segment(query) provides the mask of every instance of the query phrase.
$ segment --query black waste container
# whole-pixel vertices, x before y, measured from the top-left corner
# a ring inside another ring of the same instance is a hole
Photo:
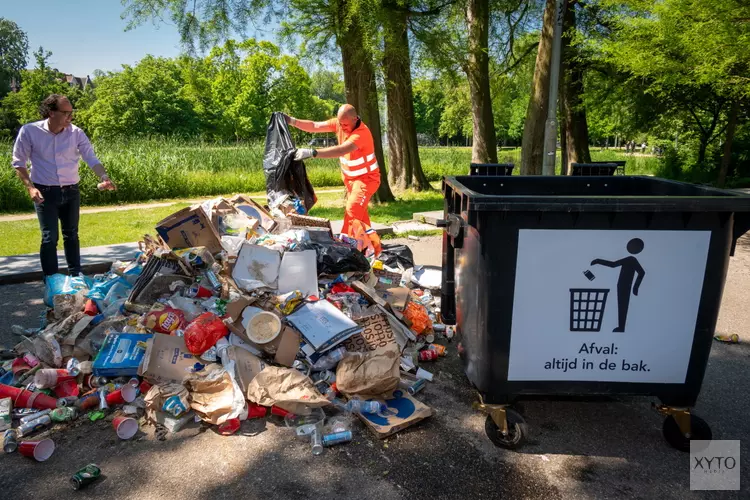
[[[486,403],[502,408],[517,399],[539,396],[588,395],[648,395],[661,399],[659,410],[666,415],[664,434],[674,447],[689,448],[689,437],[711,435],[706,423],[689,413],[699,394],[714,334],[730,253],[750,225],[750,197],[736,193],[648,177],[498,177],[463,176],[444,178],[444,219],[442,312],[445,323],[455,323],[462,339],[465,372]],[[523,419],[512,411],[506,415],[510,431]],[[496,444],[515,446],[505,431]]]
[[[511,176],[514,168],[514,163],[470,163],[470,175],[487,176]]]

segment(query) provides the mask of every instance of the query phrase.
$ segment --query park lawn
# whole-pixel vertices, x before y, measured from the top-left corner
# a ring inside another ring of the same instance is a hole
[[[188,205],[183,201],[164,207],[135,209],[87,214],[81,214],[79,233],[82,247],[106,245],[138,241],[146,234],[155,234],[154,227],[157,222]],[[411,219],[413,213],[424,211],[441,209],[443,197],[438,190],[424,193],[407,192],[400,195],[398,201],[384,204],[373,204],[369,209],[373,221],[383,223]],[[39,227],[36,218],[31,220],[0,222],[0,255],[7,256],[39,252],[40,239]],[[344,218],[344,200],[343,193],[320,193],[318,203],[311,211],[310,215],[335,220]],[[62,236],[57,247],[63,248]]]

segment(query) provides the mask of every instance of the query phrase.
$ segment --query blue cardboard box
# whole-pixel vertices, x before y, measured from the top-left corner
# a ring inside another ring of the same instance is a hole
[[[115,377],[124,376],[136,376],[146,350],[146,342],[154,336],[150,334],[115,333],[109,333],[93,364],[93,372],[95,376]]]

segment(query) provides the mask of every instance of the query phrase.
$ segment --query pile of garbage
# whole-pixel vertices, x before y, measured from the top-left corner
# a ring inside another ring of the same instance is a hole
[[[352,441],[353,417],[357,417],[379,437],[386,437],[430,416],[432,410],[414,397],[433,377],[428,366],[447,354],[446,346],[435,341],[452,339],[453,329],[440,323],[440,268],[415,266],[410,248],[402,245],[382,245],[376,233],[358,224],[350,236],[333,234],[328,220],[294,214],[278,218],[248,197],[240,195],[228,200],[220,198],[181,210],[158,223],[155,236],[146,236],[133,262],[115,262],[108,273],[91,277],[55,275],[46,280],[45,300],[48,310],[40,329],[13,328],[22,337],[0,369],[0,430],[5,430],[4,451],[17,449],[38,460],[48,459],[55,447],[51,440],[33,441],[33,435],[54,425],[78,425],[72,421],[109,419],[120,439],[131,439],[144,426],[153,425],[158,439],[164,439],[196,420],[224,435],[237,434],[244,420],[270,417],[283,421],[293,435],[310,441],[313,454],[320,454],[325,447]]]

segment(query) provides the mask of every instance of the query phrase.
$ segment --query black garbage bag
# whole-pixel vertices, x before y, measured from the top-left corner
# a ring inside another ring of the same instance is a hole
[[[347,244],[343,243],[335,242],[328,244],[310,241],[302,245],[302,249],[311,249],[316,251],[317,259],[317,271],[319,275],[335,275],[350,272],[367,272],[371,269],[369,262],[363,253]]]
[[[412,251],[408,246],[399,244],[382,244],[382,252],[378,258],[385,265],[392,268],[398,268],[400,263],[404,269],[414,268],[414,260]]]
[[[308,212],[317,201],[312,185],[307,176],[304,162],[294,160],[296,149],[290,134],[283,113],[273,112],[267,130],[263,163],[263,167],[266,181],[266,188],[269,205],[273,205],[276,200],[286,194],[301,200]]]

